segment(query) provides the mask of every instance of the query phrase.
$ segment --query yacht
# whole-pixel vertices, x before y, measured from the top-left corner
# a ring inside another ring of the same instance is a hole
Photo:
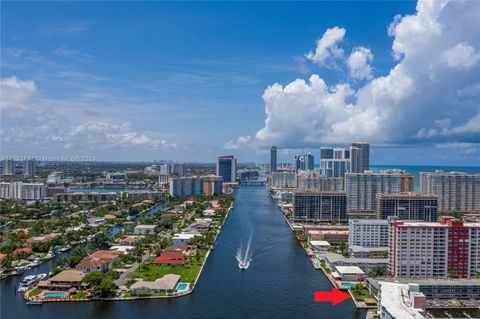
[[[246,259],[248,260],[240,260],[238,264],[239,267],[242,271],[248,268],[250,264],[250,259]]]
[[[47,260],[45,261],[53,259],[55,257],[55,253],[51,247],[49,251],[47,254],[43,259],[43,260]]]
[[[69,244],[65,246],[58,250],[61,252],[65,252],[71,249],[73,247]]]
[[[37,277],[37,275],[29,275],[25,277],[24,277],[22,281],[21,280],[20,285],[26,285],[31,282],[35,280]]]
[[[47,276],[47,274],[45,273],[41,273],[37,275],[35,279],[38,280],[42,280],[46,278]]]
[[[35,258],[33,262],[28,265],[28,266],[33,268],[34,267],[39,266],[41,263],[40,258],[36,257],[38,258]]]

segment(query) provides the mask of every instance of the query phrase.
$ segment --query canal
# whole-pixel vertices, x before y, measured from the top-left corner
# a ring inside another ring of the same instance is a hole
[[[329,304],[313,303],[313,291],[323,291],[332,289],[321,271],[315,271],[308,258],[288,227],[280,212],[264,187],[252,186],[241,188],[235,191],[235,204],[218,238],[217,243],[208,260],[194,292],[187,296],[175,299],[159,299],[130,301],[44,304],[40,306],[27,306],[15,289],[21,277],[9,278],[1,281],[0,297],[1,301],[0,318],[66,318],[70,319],[79,318],[193,318],[319,318],[331,319],[365,318],[365,312],[356,310],[351,299],[334,307]],[[248,269],[241,271],[235,257],[240,249],[246,250],[250,240],[251,263]],[[49,262],[38,267],[36,272],[48,272]]]

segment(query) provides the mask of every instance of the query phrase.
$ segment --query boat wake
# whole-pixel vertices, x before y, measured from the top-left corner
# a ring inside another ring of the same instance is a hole
[[[251,245],[252,237],[250,234],[247,244],[245,248],[241,247],[237,250],[236,259],[237,259],[239,268],[242,270],[248,269],[252,260]]]

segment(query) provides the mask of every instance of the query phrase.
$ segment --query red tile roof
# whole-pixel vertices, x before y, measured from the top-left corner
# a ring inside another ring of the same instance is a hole
[[[120,255],[119,253],[108,250],[99,250],[87,256],[86,258],[93,259],[93,258],[104,259],[115,259],[119,257]]]
[[[11,253],[14,254],[27,253],[31,253],[32,252],[32,248],[18,248],[16,249]]]
[[[156,264],[162,264],[166,265],[173,264],[182,265],[186,263],[187,261],[185,258],[184,254],[179,252],[165,252],[167,253],[163,253],[154,260],[155,265]]]

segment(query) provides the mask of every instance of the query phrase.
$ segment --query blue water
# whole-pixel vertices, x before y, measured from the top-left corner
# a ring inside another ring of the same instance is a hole
[[[44,297],[63,297],[67,294],[64,292],[48,292],[43,294]]]
[[[350,283],[342,283],[342,286],[348,287],[352,287],[357,285],[356,284]]]

